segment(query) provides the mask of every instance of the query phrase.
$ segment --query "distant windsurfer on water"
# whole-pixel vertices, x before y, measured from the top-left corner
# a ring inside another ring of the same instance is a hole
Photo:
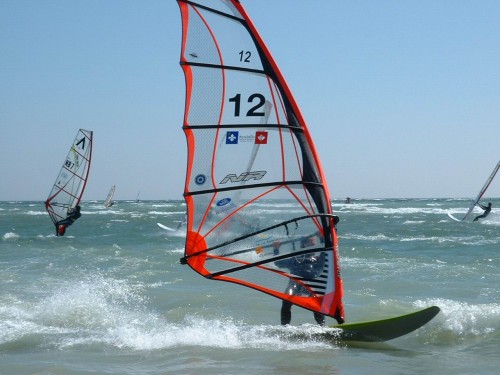
[[[68,213],[66,219],[61,220],[56,223],[56,235],[59,236],[64,236],[67,227],[73,224],[77,219],[81,217],[81,211],[80,213],[81,207],[78,205],[73,209],[68,210]]]
[[[475,217],[473,221],[478,221],[478,219],[487,217],[490,213],[492,208],[492,204],[493,203],[489,202],[488,206],[484,206],[478,203],[477,205],[482,209],[484,210],[484,213]]]

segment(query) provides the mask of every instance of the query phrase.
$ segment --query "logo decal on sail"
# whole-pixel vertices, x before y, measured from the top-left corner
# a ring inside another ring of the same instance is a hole
[[[195,177],[195,183],[198,185],[203,185],[206,181],[206,176],[202,174],[200,174]]]
[[[84,148],[85,150],[85,140],[86,138],[85,137],[81,139],[76,143],[76,146],[79,146],[81,144],[82,151]]]
[[[241,173],[238,177],[236,174],[230,174],[226,175],[222,181],[221,180],[220,184],[224,184],[228,182],[234,183],[241,182],[245,182],[251,180],[258,180],[262,179],[267,172],[268,171],[257,171],[253,172],[245,172]]]
[[[226,134],[226,144],[238,144],[238,136],[239,132],[237,131],[228,131]]]
[[[231,198],[224,198],[220,200],[215,204],[220,207],[223,206],[224,206],[230,203],[231,202]]]
[[[215,203],[220,208],[215,211],[216,215],[220,215],[221,214],[237,207],[231,200],[231,198],[224,198]]]
[[[255,135],[255,144],[267,144],[268,136],[268,132],[266,131],[257,131]]]

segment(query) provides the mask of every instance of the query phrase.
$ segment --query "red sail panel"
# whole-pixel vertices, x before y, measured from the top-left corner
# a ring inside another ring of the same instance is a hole
[[[184,261],[200,274],[208,278],[232,282],[250,287],[308,309],[343,320],[342,283],[339,270],[336,236],[328,189],[316,150],[302,115],[281,73],[250,19],[238,1],[211,0],[199,1],[178,0],[183,24],[181,63],[186,82],[186,101],[183,127],[188,145],[188,161],[184,194],[187,204],[187,235]]]

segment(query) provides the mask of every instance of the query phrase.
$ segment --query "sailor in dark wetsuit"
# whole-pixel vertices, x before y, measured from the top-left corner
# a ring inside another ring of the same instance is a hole
[[[290,274],[308,279],[313,279],[319,276],[324,269],[325,261],[325,252],[316,252],[314,253],[306,254],[276,261],[275,264],[281,268],[289,268]],[[311,293],[302,285],[290,279],[289,283],[286,289],[285,293],[291,295],[299,295],[307,296]],[[281,310],[281,325],[289,324],[291,320],[291,311],[292,303],[283,299]],[[318,237],[314,235],[305,238],[301,240],[301,248],[306,248],[316,245],[316,241]],[[314,318],[318,324],[323,326],[325,323],[324,315],[314,311]],[[274,244],[274,251],[276,255],[279,254],[279,243]]]
[[[484,218],[490,214],[492,208],[492,204],[493,203],[489,202],[488,206],[484,206],[480,204],[477,205],[482,208],[484,211],[484,213],[476,217],[475,218],[473,221],[476,221],[481,218]]]
[[[56,236],[62,236],[65,234],[66,228],[74,223],[77,219],[81,217],[81,211],[80,213],[81,208],[78,204],[74,209],[68,210],[67,216],[66,219],[61,220],[59,221],[55,224],[56,228]]]
[[[313,279],[319,276],[324,270],[326,256],[325,252],[316,252],[276,261],[275,264],[281,268],[288,268],[291,274],[304,278]],[[289,283],[286,289],[285,293],[291,295],[310,295],[310,292],[302,285],[290,279]],[[283,299],[281,310],[281,324],[286,325],[290,323],[291,319],[291,311],[292,303]],[[318,233],[314,235],[306,237],[301,240],[301,249],[318,245],[317,241],[324,242],[324,238]],[[325,316],[318,312],[313,312],[315,321],[323,327],[325,323]],[[279,255],[279,248],[281,244],[278,242],[273,245],[275,255]],[[335,230],[339,221],[339,217],[334,215],[333,219]]]

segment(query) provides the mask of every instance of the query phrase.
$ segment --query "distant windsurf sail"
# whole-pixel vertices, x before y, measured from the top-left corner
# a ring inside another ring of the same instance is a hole
[[[495,177],[495,176],[500,168],[500,161],[499,161],[486,181],[476,197],[471,204],[467,212],[463,218],[460,220],[465,220],[474,209],[474,207],[478,204],[480,200],[484,195],[490,185]]]
[[[236,283],[263,292],[307,309],[333,317],[342,323],[344,316],[342,297],[343,290],[338,259],[337,239],[327,183],[312,138],[293,95],[270,53],[239,1],[235,0],[178,0],[182,18],[181,65],[185,75],[186,97],[183,127],[188,144],[188,157],[184,196],[187,204],[187,225],[185,253],[181,261],[206,278]]]
[[[107,197],[104,202],[104,207],[108,208],[112,206],[115,202],[114,203],[113,198],[115,191],[115,185],[113,185],[110,190]]]
[[[89,173],[91,161],[93,132],[88,130],[80,129],[77,134],[50,193],[45,203],[46,209],[51,219],[56,227],[61,220],[67,219],[68,215],[80,202],[85,188]]]

